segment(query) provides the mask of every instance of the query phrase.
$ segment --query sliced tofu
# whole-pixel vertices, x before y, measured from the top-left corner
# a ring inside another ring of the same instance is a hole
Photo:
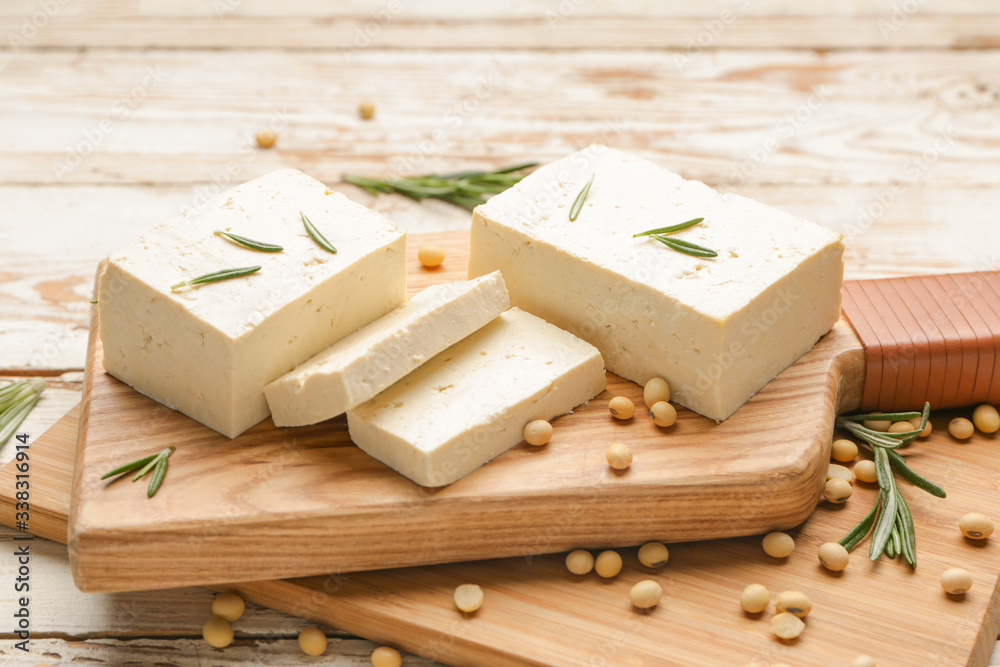
[[[430,286],[391,312],[341,340],[267,386],[264,390],[275,425],[294,426],[312,424],[337,416],[372,398],[434,356],[487,324],[509,308],[509,297],[500,272],[494,272],[476,279]]]
[[[385,217],[351,201],[301,172],[284,168],[234,188],[196,209],[163,223],[129,245],[111,254],[99,288],[100,330],[106,371],[140,392],[231,438],[236,436],[269,415],[263,387],[343,337],[399,306],[406,298],[405,234]],[[253,275],[172,291],[170,286],[225,268],[261,266]],[[282,252],[259,252],[213,234],[221,230],[284,247]],[[301,218],[302,211],[339,251],[335,254],[323,249],[308,235]]]
[[[469,276],[501,270],[514,304],[593,343],[601,352],[611,372],[641,384],[657,376],[668,380],[675,401],[716,421],[726,419],[764,385],[809,350],[839,319],[843,267],[841,234],[736,194],[723,194],[632,155],[596,145],[538,169],[516,185],[475,209],[472,225]],[[648,236],[635,238],[637,233],[694,219],[705,221],[671,236],[718,251],[716,258],[699,258],[675,252]],[[569,210],[583,187],[593,176],[593,183],[576,220],[569,220]]]
[[[550,419],[568,412],[602,392],[606,387],[603,359],[595,347],[529,313],[513,308],[460,342],[452,346],[369,401],[348,412],[348,422],[351,438],[362,450],[424,487],[438,487],[454,482],[521,442],[524,425],[535,419]]]

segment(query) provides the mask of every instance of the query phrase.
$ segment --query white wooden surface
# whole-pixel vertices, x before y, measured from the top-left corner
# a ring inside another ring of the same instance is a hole
[[[6,0],[0,8],[0,381],[42,375],[52,387],[24,427],[37,436],[78,400],[94,267],[107,252],[211,193],[279,166],[300,167],[415,232],[460,228],[469,215],[446,205],[370,195],[335,182],[343,171],[377,174],[454,169],[556,157],[597,140],[636,152],[722,189],[735,190],[846,233],[848,276],[857,277],[1000,267],[1000,15],[993,0],[930,3],[887,0],[803,3],[780,0],[644,0],[628,3],[606,0],[340,0]],[[212,650],[198,639],[213,593],[200,589],[125,595],[82,595],[72,586],[63,546],[36,540],[32,595],[33,663],[11,648],[11,634],[0,627],[0,664],[161,662],[174,665],[299,664],[364,665],[373,644],[339,636],[322,659],[303,658],[293,640],[305,622],[252,605],[237,626],[238,643],[225,651]],[[249,141],[255,129],[269,126],[280,134],[276,150],[256,151]],[[377,102],[377,120],[365,124],[356,117],[356,104],[366,98]],[[0,548],[0,586],[12,576],[13,560]],[[405,665],[431,664],[410,656]]]

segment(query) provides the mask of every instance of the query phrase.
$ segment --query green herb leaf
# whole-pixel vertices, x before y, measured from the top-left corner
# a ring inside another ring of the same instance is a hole
[[[868,514],[845,535],[839,542],[843,546],[849,551],[864,539],[870,531],[884,495],[882,491],[879,491],[876,501]]]
[[[594,172],[589,180],[578,194],[571,207],[569,213],[569,220],[574,221],[576,220],[588,195],[596,175]]]
[[[704,258],[712,258],[717,257],[718,253],[713,250],[693,243],[670,237],[658,235],[652,235],[652,238],[660,242],[675,251],[692,256]]]
[[[521,180],[527,174],[517,173],[535,167],[537,163],[532,162],[490,171],[464,171],[442,174],[428,174],[420,176],[381,180],[365,176],[346,174],[342,176],[343,181],[360,187],[374,195],[393,193],[401,194],[419,202],[425,199],[438,199],[469,210],[483,203],[492,195],[504,191]]]
[[[215,231],[214,234],[228,239],[238,244],[257,251],[266,252],[279,252],[283,251],[283,247],[279,245],[262,242],[251,239],[247,237],[224,231]]]
[[[260,270],[262,266],[253,266],[249,267],[244,267],[225,269],[203,275],[188,281],[181,282],[171,286],[171,290],[175,291],[185,287],[194,286],[250,275]]]
[[[0,448],[4,445],[14,434],[38,402],[47,385],[43,380],[36,379],[13,382],[0,390]]]
[[[888,453],[890,464],[903,478],[919,488],[937,497],[943,498],[947,497],[946,492],[939,486],[915,472],[907,463],[904,458],[894,451],[889,450]]]
[[[156,459],[159,455],[157,454],[153,454],[118,467],[104,474],[100,479],[102,480],[128,472],[144,466],[148,463]]]
[[[133,476],[132,481],[134,483],[150,472],[158,463],[162,457],[162,452],[161,452],[143,466],[135,476]]]
[[[168,465],[168,459],[165,457],[159,459],[156,465],[147,490],[147,497],[152,498],[160,488],[166,476]]]
[[[300,215],[306,230],[315,242],[321,247],[331,253],[336,254],[337,250],[315,226],[311,222],[304,212],[300,211]]]
[[[909,411],[908,412],[886,413],[867,413],[841,416],[842,420],[857,422],[870,421],[889,421],[893,422],[900,421],[907,421],[921,417],[921,412]]]
[[[704,221],[703,216],[674,225],[650,230],[633,235],[633,238],[638,237],[652,235],[660,235],[671,234],[691,227]]]
[[[152,475],[147,490],[147,497],[152,498],[158,490],[162,484],[168,469],[168,459],[175,449],[173,445],[157,453],[120,466],[103,475],[102,480],[139,469],[138,473],[132,478],[133,483],[137,481],[152,471]]]
[[[886,491],[883,506],[874,528],[869,551],[869,558],[874,561],[884,552],[887,542],[891,537],[896,515],[897,494],[887,456],[883,448],[875,448],[875,462],[878,482],[881,489]]]

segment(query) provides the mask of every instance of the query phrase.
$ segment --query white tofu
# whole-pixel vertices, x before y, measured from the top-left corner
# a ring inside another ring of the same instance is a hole
[[[372,398],[434,356],[487,324],[509,308],[509,297],[499,271],[472,280],[440,284],[427,288],[393,311],[341,340],[264,388],[275,425],[294,426],[312,424],[337,416]]]
[[[100,329],[106,371],[140,392],[229,437],[234,437],[269,415],[263,387],[336,341],[397,307],[406,299],[405,234],[384,217],[326,189],[323,184],[296,170],[282,169],[236,187],[202,207],[161,224],[135,242],[111,254],[99,287]],[[170,286],[220,269],[260,265],[262,270],[249,276],[173,291]],[[249,249],[212,234],[216,229],[283,246],[284,252],[266,253]],[[335,255],[324,250],[305,231],[301,210],[338,250]]]
[[[374,398],[347,413],[350,436],[362,450],[424,487],[438,487],[454,482],[521,442],[524,425],[535,419],[552,419],[591,399],[605,389],[604,365],[597,348],[527,312],[513,308],[460,342],[441,353]]]
[[[698,182],[688,181],[644,159],[596,145],[541,168],[510,189],[475,209],[471,234],[470,277],[501,270],[514,304],[588,340],[600,350],[610,371],[641,384],[658,375],[671,383],[674,401],[715,420],[726,419],[764,385],[811,348],[839,317],[843,268],[841,235],[736,194],[721,194]],[[672,236],[716,250],[719,257],[707,260],[679,253],[648,237],[632,238],[637,233],[700,217],[706,221]],[[568,219],[573,201],[593,174],[594,182],[575,222]]]

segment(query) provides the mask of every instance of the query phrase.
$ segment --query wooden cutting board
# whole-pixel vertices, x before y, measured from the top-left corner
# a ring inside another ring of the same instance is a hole
[[[671,545],[670,563],[658,572],[639,566],[633,549],[622,549],[626,567],[615,580],[601,580],[594,573],[580,578],[565,571],[562,554],[239,584],[227,587],[256,602],[460,667],[588,667],[597,665],[632,667],[733,667],[784,662],[799,667],[848,667],[859,652],[874,656],[879,667],[986,667],[1000,627],[1000,538],[974,543],[960,536],[956,520],[967,511],[981,511],[1000,519],[1000,461],[997,438],[978,435],[961,445],[946,434],[947,412],[934,418],[935,433],[904,452],[917,469],[948,487],[948,499],[936,499],[901,482],[916,520],[918,567],[914,572],[898,561],[868,562],[863,544],[852,556],[851,566],[839,575],[820,568],[815,555],[819,543],[837,539],[869,509],[876,493],[872,485],[857,484],[854,495],[844,506],[821,505],[796,534],[797,550],[784,562],[764,556],[757,537]],[[73,411],[31,444],[31,533],[64,542],[79,410]],[[768,625],[774,607],[755,618],[738,609],[738,592],[751,582],[764,583],[773,593],[791,588],[809,593],[815,605],[803,635],[791,645],[772,639]],[[665,588],[664,600],[652,613],[636,613],[628,603],[628,588],[642,578],[656,578]],[[976,582],[961,601],[942,594],[937,581],[941,571],[953,565],[969,569]],[[477,582],[487,596],[483,608],[469,618],[455,611],[451,599],[455,585]],[[13,463],[0,470],[0,524],[14,526]]]
[[[815,507],[825,477],[827,454],[835,411],[858,405],[864,353],[850,326],[842,321],[813,350],[769,384],[722,425],[682,409],[675,427],[661,431],[642,408],[641,387],[608,374],[608,391],[556,422],[553,441],[542,449],[521,445],[458,482],[440,489],[423,489],[365,454],[350,442],[343,417],[310,427],[279,429],[268,419],[232,441],[138,393],[104,372],[96,320],[89,347],[69,539],[75,582],[84,591],[117,591],[268,579],[562,551],[570,548],[635,545],[654,539],[672,542],[752,534],[799,525]],[[468,233],[413,235],[408,244],[411,294],[431,284],[466,278]],[[147,501],[143,484],[100,481],[106,470],[175,444],[167,479],[155,498]],[[629,471],[617,474],[606,465],[605,449],[616,440],[627,443],[635,457]],[[445,266],[429,272],[415,258],[419,246],[430,241],[445,247]],[[606,405],[616,393],[631,397],[640,408],[628,423],[612,419]]]

